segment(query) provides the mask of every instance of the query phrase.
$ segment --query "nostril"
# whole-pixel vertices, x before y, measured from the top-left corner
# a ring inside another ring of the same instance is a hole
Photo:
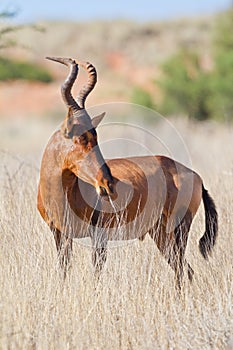
[[[100,191],[100,195],[103,196],[108,196],[107,190],[103,187],[101,186],[99,187]]]
[[[111,185],[109,182],[108,187],[110,192],[113,193],[114,192],[114,188],[112,183]]]

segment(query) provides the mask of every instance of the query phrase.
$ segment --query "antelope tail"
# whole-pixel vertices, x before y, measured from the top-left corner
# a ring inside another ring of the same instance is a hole
[[[218,230],[218,215],[216,209],[215,204],[213,200],[206,189],[205,189],[203,185],[202,186],[202,197],[204,205],[205,215],[205,231],[199,242],[199,248],[201,253],[205,259],[208,259],[208,256],[211,252],[215,244],[217,236]]]

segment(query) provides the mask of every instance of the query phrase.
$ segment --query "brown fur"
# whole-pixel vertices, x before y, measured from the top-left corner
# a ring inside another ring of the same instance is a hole
[[[74,108],[68,106],[68,114],[62,125],[61,129],[53,134],[44,152],[41,167],[38,194],[38,209],[41,215],[53,232],[61,264],[67,266],[71,252],[73,238],[91,237],[93,245],[93,263],[100,271],[106,259],[107,240],[115,239],[129,239],[136,238],[143,240],[148,232],[175,273],[177,287],[181,287],[184,266],[187,266],[189,279],[192,280],[193,270],[185,260],[184,256],[191,224],[203,197],[206,214],[206,231],[200,242],[200,248],[204,258],[210,252],[216,240],[217,228],[217,214],[213,201],[204,188],[200,176],[180,163],[165,156],[157,156],[135,157],[109,160],[105,162],[99,149],[95,128],[104,116],[102,115],[91,120],[85,109],[79,110],[77,104]],[[69,101],[73,101],[70,91],[72,84],[68,81],[69,90],[64,89],[63,98],[69,106]],[[121,225],[125,235],[120,235],[118,230]],[[75,61],[66,59],[69,65],[74,66]],[[72,83],[74,80],[74,68],[72,68]],[[210,224],[213,219],[215,224]]]

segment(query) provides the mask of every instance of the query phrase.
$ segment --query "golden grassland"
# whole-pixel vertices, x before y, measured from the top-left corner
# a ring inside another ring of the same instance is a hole
[[[192,225],[186,256],[195,272],[194,280],[192,286],[185,280],[181,297],[175,291],[173,273],[149,237],[143,242],[138,241],[109,248],[107,262],[99,282],[94,279],[90,247],[75,242],[71,269],[64,283],[57,261],[55,247],[51,233],[38,214],[36,207],[36,190],[39,172],[39,161],[33,158],[44,146],[45,131],[40,124],[36,129],[40,137],[31,148],[33,131],[28,137],[22,124],[22,140],[19,132],[16,136],[1,141],[1,150],[0,260],[0,349],[169,349],[233,349],[233,246],[232,242],[233,224],[232,214],[233,200],[233,170],[232,129],[216,125],[200,125],[178,122],[177,126],[186,140],[195,167],[205,180],[205,185],[215,199],[219,214],[219,234],[216,246],[209,261],[204,260],[198,250],[198,241],[204,231],[203,209],[201,207]]]

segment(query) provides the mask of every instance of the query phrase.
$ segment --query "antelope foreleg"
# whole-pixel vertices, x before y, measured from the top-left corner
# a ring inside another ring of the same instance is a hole
[[[69,267],[71,257],[72,253],[72,238],[68,236],[69,237],[65,237],[65,235],[58,230],[57,229],[53,229],[53,232],[56,246],[58,255],[59,263],[60,266],[63,270],[64,274],[64,278],[66,277],[67,271]]]
[[[100,230],[96,229],[95,230],[91,236],[92,244],[92,260],[95,271],[96,276],[99,277],[107,258],[107,237],[103,229]]]

